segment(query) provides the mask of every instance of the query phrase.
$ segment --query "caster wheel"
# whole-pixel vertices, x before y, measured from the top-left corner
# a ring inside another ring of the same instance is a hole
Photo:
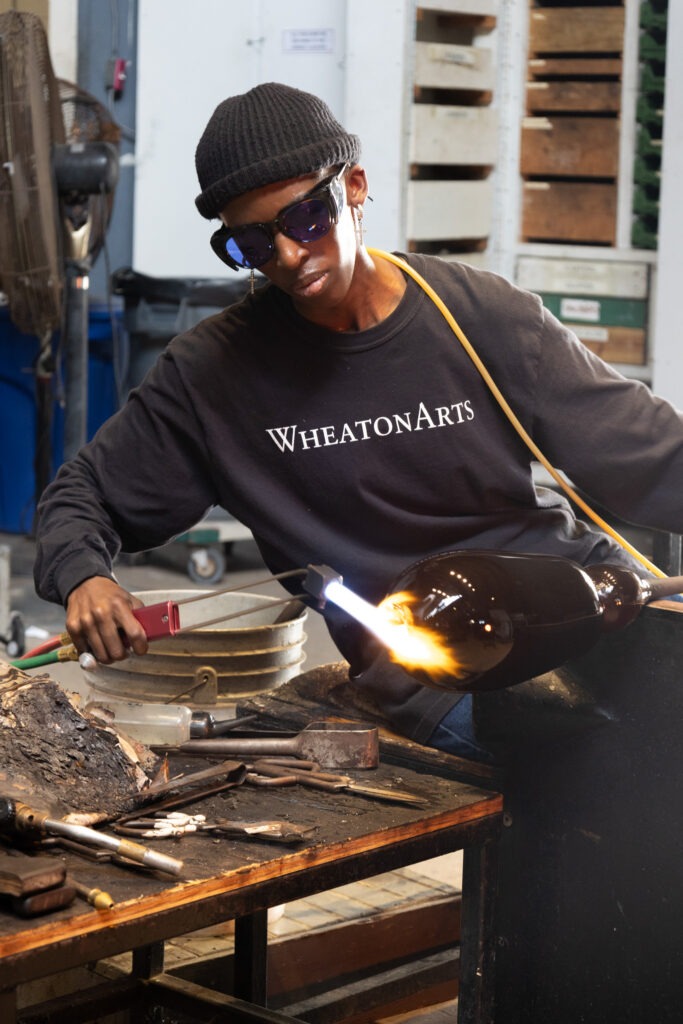
[[[9,636],[6,643],[6,647],[7,655],[12,659],[22,657],[26,650],[25,641],[25,628],[21,614],[15,611],[11,613],[10,620]]]
[[[223,578],[226,562],[223,550],[215,545],[205,548],[198,548],[191,551],[188,558],[187,567],[187,572],[190,579],[199,584],[215,584]]]

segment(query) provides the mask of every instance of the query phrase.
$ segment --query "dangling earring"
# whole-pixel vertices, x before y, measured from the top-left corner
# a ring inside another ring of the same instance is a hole
[[[250,272],[250,294],[253,295],[255,290],[255,275],[253,267]]]
[[[360,247],[364,244],[363,239],[364,231],[362,223],[363,219],[363,207],[353,207],[354,217],[354,226],[357,243]]]

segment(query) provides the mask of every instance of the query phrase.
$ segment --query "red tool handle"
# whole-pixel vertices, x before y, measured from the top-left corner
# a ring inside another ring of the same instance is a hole
[[[175,635],[180,628],[180,618],[177,604],[171,600],[134,609],[133,614],[143,627],[148,640],[152,641],[158,639]]]

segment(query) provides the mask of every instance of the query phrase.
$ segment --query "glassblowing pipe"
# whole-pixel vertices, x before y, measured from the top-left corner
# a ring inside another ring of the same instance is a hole
[[[477,550],[445,552],[416,562],[401,573],[390,596],[376,608],[345,587],[341,576],[325,566],[309,566],[303,587],[323,602],[330,600],[360,622],[389,648],[393,660],[404,664],[424,684],[437,689],[464,691],[485,691],[511,686],[551,670],[590,649],[604,633],[625,627],[636,618],[645,604],[683,591],[683,577],[651,579],[623,567],[604,564],[585,568],[570,560],[554,556]],[[432,647],[408,651],[414,634],[421,642],[432,637]],[[435,661],[431,659],[435,646],[440,657]]]

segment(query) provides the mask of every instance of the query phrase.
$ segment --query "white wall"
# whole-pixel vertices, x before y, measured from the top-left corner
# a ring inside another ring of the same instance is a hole
[[[77,37],[78,15],[78,0],[50,0],[48,24],[48,42],[51,60],[55,74],[59,77],[71,82],[77,82]]]
[[[398,221],[400,181],[403,40],[406,0],[377,0],[372,4],[349,0],[253,0],[195,0],[193,14],[188,13],[188,0],[139,0],[139,22],[137,128],[133,266],[138,271],[161,277],[224,277],[232,272],[222,267],[209,248],[208,239],[215,226],[200,217],[193,203],[198,190],[194,167],[194,149],[211,114],[220,100],[265,81],[280,81],[321,95],[348,130],[359,134],[364,142],[364,158],[371,180],[374,166],[391,183],[384,211],[389,220]],[[286,32],[297,31],[297,42],[314,41],[311,33],[319,31],[330,52],[297,52]],[[377,189],[369,220],[382,207]],[[377,245],[394,245],[395,232]]]
[[[411,43],[414,32],[415,4],[410,0],[347,0],[345,111],[345,125],[360,136],[362,144],[362,161],[367,171],[373,201],[365,206],[364,223],[367,245],[388,250],[404,248],[405,203],[408,159],[408,138],[410,93],[408,87],[413,77],[411,64],[413,51]]]
[[[655,309],[653,337],[651,341],[655,356],[653,364],[653,390],[683,410],[683,373],[681,313],[683,215],[683,203],[681,199],[681,183],[683,179],[683,63],[680,58],[681,46],[683,42],[683,4],[674,0],[668,5],[667,32],[667,50],[662,169],[658,237],[657,274],[654,299]]]

